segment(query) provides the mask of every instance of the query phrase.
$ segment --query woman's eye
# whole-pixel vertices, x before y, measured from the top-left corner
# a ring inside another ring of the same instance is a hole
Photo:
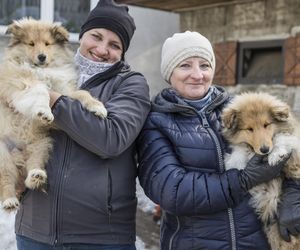
[[[253,132],[253,128],[247,128],[247,131],[252,132]]]
[[[191,66],[188,64],[181,64],[180,67],[183,68],[187,68]]]
[[[28,45],[30,46],[34,46],[35,45],[33,41],[31,41],[31,43],[30,41]]]
[[[210,68],[210,65],[208,64],[201,64],[200,67],[202,69],[206,69]]]
[[[100,36],[96,34],[92,34],[92,37],[97,40],[100,40]]]
[[[121,50],[121,47],[117,44],[112,44],[111,47],[116,50]]]
[[[45,42],[45,46],[49,46],[50,44],[51,43]]]
[[[264,126],[264,128],[266,128],[271,124],[269,123],[265,123]]]

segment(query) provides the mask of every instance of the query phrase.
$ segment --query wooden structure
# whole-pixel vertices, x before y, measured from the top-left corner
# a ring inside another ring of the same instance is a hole
[[[217,6],[220,4],[227,4],[233,2],[237,2],[233,0],[115,0],[115,2],[141,7],[150,8],[167,11],[178,12],[183,11],[192,10],[201,6],[203,7],[208,6],[216,5]]]
[[[284,56],[285,60],[284,69],[284,83],[291,86],[300,85],[300,37],[291,37],[287,39],[286,38],[284,47],[285,49]]]

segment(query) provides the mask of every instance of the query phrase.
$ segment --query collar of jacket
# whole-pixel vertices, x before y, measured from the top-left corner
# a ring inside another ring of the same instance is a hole
[[[92,77],[83,84],[82,85],[80,88],[81,89],[90,89],[97,85],[98,85],[107,80],[115,76],[120,73],[129,72],[130,70],[130,66],[126,63],[124,61],[120,61],[116,63],[111,67],[107,70],[103,72],[97,74]]]
[[[197,115],[198,111],[193,107],[189,105],[184,100],[173,88],[166,88],[161,91],[152,101],[152,107],[151,111],[163,113],[180,113],[187,116],[193,116]],[[219,86],[215,86],[216,90],[212,95],[212,101],[206,107],[203,111],[206,113],[210,113],[217,107],[221,105],[227,101],[229,96],[226,90]]]

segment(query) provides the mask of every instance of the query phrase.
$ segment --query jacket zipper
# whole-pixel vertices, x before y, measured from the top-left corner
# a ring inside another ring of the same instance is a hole
[[[215,143],[217,150],[219,164],[219,168],[221,172],[224,172],[225,171],[225,167],[222,160],[222,151],[217,137],[215,133],[209,126],[206,116],[204,112],[200,112],[200,115],[203,125],[207,130],[212,137],[215,142]],[[230,228],[231,237],[232,245],[232,250],[236,250],[236,236],[234,222],[233,214],[233,210],[230,208],[228,208],[228,213]]]
[[[232,250],[236,250],[236,239],[235,228],[234,223],[233,212],[231,208],[228,208],[229,223],[230,225],[231,238],[232,242]]]
[[[60,197],[61,193],[61,189],[64,177],[65,169],[65,167],[64,167],[67,161],[69,153],[69,145],[70,139],[67,137],[65,141],[65,152],[63,162],[61,169],[61,170],[58,174],[58,184],[55,193],[55,197],[56,197],[55,201],[55,205],[54,224],[53,228],[55,228],[54,239],[54,244],[56,245],[60,243],[59,230],[60,232],[59,220],[60,222],[60,212],[59,214],[60,206],[60,202],[61,198]]]
[[[111,203],[112,193],[112,188],[111,184],[112,186],[111,175],[109,167],[108,169],[108,189],[107,204],[108,216],[109,222],[109,226],[111,223],[111,219],[112,207]]]
[[[180,228],[180,222],[178,216],[176,216],[177,226],[176,230],[175,231],[172,235],[170,239],[169,246],[169,250],[172,250],[173,241]]]

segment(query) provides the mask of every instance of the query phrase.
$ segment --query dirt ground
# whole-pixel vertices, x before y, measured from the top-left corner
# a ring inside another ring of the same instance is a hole
[[[136,219],[136,223],[137,235],[145,244],[145,248],[151,250],[159,250],[159,225],[158,225],[154,222],[152,218],[152,214],[143,212],[142,210],[138,209],[137,212]],[[141,249],[136,249],[139,250]]]

